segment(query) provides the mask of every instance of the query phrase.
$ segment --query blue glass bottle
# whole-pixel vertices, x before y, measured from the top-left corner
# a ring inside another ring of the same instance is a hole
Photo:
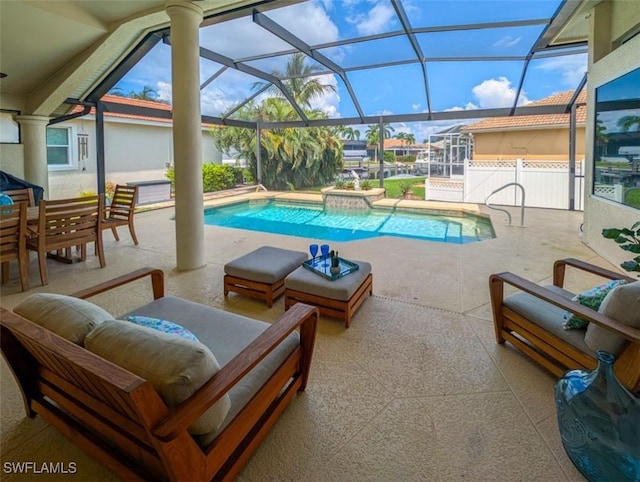
[[[555,398],[560,432],[563,444],[568,456],[581,473],[590,481],[640,481],[640,400],[620,384],[613,371],[614,356],[604,351],[597,351],[598,366],[594,371],[574,370],[567,372],[557,383],[555,389]]]

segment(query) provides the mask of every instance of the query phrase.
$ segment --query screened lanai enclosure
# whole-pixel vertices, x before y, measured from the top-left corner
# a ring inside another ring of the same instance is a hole
[[[269,152],[275,142],[287,142],[287,137],[264,139],[276,129],[290,128],[317,129],[357,126],[377,133],[367,138],[383,148],[385,125],[401,126],[407,123],[436,123],[436,128],[423,124],[424,137],[462,120],[498,116],[561,113],[570,113],[575,95],[568,104],[527,107],[528,103],[561,90],[579,90],[586,82],[587,46],[581,35],[573,43],[571,33],[563,30],[581,2],[570,0],[400,0],[352,1],[259,1],[232,11],[203,19],[200,29],[199,71],[202,123],[253,130],[246,138],[252,149],[248,160],[257,172],[259,182],[267,169]],[[170,117],[172,112],[101,101],[103,94],[133,91],[149,86],[158,93],[157,99],[171,104],[171,30],[167,28],[150,33],[82,103],[101,104],[99,111]]]

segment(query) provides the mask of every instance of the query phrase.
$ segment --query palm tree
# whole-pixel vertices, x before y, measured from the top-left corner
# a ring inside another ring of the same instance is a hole
[[[372,124],[367,127],[365,134],[365,138],[369,146],[374,145],[374,161],[377,161],[377,153],[380,140],[379,135],[380,128],[378,124]],[[391,137],[391,133],[395,130],[392,126],[386,123],[383,126],[384,138],[387,139]]]
[[[405,132],[401,132],[393,136],[397,139],[401,141],[401,147],[405,148],[406,138],[406,134]],[[406,151],[403,150],[404,154],[406,154]]]
[[[339,130],[338,131],[341,136],[343,139],[352,140],[356,139],[357,140],[359,139],[361,134],[359,130],[349,127],[340,126]]]
[[[415,145],[416,141],[415,136],[413,133],[409,132],[405,137],[405,141],[407,145],[407,146],[411,146]]]
[[[135,99],[151,101],[157,101],[159,96],[158,92],[150,87],[145,85],[139,92],[134,91],[130,91],[129,97]]]
[[[633,130],[640,130],[640,116],[634,115],[628,115],[630,116],[625,116],[619,119],[617,122],[618,127],[622,128],[623,132],[627,132]],[[633,129],[634,124],[636,127]]]
[[[303,188],[328,184],[342,168],[343,159],[342,150],[342,143],[336,134],[336,130],[328,127],[308,127],[306,128],[287,128],[263,129],[261,136],[262,183],[269,189]],[[253,129],[230,127],[212,127],[212,132],[216,146],[223,152],[236,151],[238,158],[246,158],[257,180],[256,134]],[[238,117],[242,119],[258,118],[267,121],[285,121],[296,117],[296,112],[286,100],[280,97],[268,97],[259,104],[251,102],[238,111]],[[322,117],[323,113],[305,109],[305,114],[312,118]]]
[[[305,64],[306,56],[303,52],[297,52],[292,54],[288,62],[284,73],[276,70],[272,71],[272,75],[279,78],[286,78],[282,82],[298,104],[303,107],[310,108],[312,100],[322,96],[336,91],[335,86],[323,83],[317,78],[312,77],[313,73],[319,71],[320,67],[316,65],[310,66]],[[274,84],[268,88],[268,93],[275,97],[283,98],[284,94]],[[256,82],[252,86],[255,91],[264,86],[265,82]]]

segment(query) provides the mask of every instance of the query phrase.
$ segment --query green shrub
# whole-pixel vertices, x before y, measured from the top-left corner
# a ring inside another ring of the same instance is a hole
[[[344,189],[346,183],[344,178],[340,176],[337,176],[335,179],[334,184],[335,188],[340,189]]]
[[[419,178],[384,180],[384,187],[386,191],[385,196],[388,198],[394,198],[398,199],[403,197],[404,187],[406,190],[406,185],[411,181],[410,189],[417,198],[424,199],[425,196],[424,177]],[[401,184],[403,185],[401,189]]]
[[[256,181],[252,172],[249,168],[242,168],[242,177],[245,184],[254,184]]]
[[[404,195],[409,193],[412,192],[412,188],[415,181],[411,180],[406,180],[408,181],[401,181],[399,184],[401,195]]]
[[[606,228],[602,230],[602,236],[607,239],[611,239],[618,244],[620,248],[634,254],[640,254],[640,221],[632,225],[631,228]],[[636,256],[631,260],[623,262],[620,266],[625,270],[629,272],[640,272],[640,256]]]
[[[403,156],[396,156],[396,160],[397,162],[410,163],[414,163],[416,159],[416,156],[412,155],[405,155]]]
[[[233,188],[236,184],[236,175],[232,166],[209,163],[204,163],[202,167],[203,192],[210,192]],[[175,188],[175,172],[174,167],[169,167],[164,175],[172,182],[172,188]]]
[[[388,151],[384,151],[383,160],[386,162],[396,162],[396,156],[394,152]]]
[[[362,190],[368,190],[372,189],[372,181],[368,179],[363,179],[365,180],[360,181],[360,186]]]

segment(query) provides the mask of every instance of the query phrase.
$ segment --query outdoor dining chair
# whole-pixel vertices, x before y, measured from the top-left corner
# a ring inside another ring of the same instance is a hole
[[[6,190],[2,193],[12,198],[14,203],[25,202],[27,203],[29,207],[35,206],[35,202],[34,193],[32,188],[22,188],[24,189]]]
[[[116,228],[119,226],[127,225],[129,229],[134,244],[138,246],[138,242],[134,227],[134,213],[138,195],[138,187],[134,186],[116,185],[114,195],[111,204],[106,210],[106,216],[103,221],[102,229],[111,229],[116,241],[120,241]]]
[[[42,200],[39,205],[39,213],[36,233],[27,239],[27,249],[38,251],[38,258],[41,281],[43,285],[48,285],[47,256],[62,262],[72,263],[70,256],[64,257],[50,252],[65,249],[69,255],[72,247],[80,246],[82,262],[86,260],[86,243],[95,243],[96,253],[99,258],[101,268],[105,267],[105,262],[102,238],[102,225],[104,213],[104,195],[100,195],[51,201]]]
[[[29,263],[29,254],[26,247],[27,231],[27,205],[24,201],[16,204],[2,207],[0,211],[0,261],[2,268],[2,283],[8,282],[9,276],[9,261],[17,259],[22,292],[29,289],[28,273]]]

